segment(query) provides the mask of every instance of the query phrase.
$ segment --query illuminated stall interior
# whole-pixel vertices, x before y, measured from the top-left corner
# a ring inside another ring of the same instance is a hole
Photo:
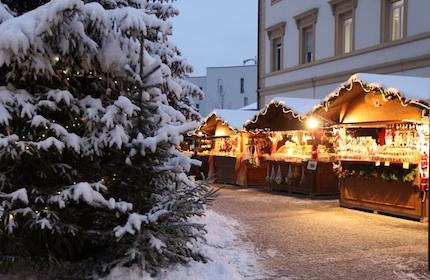
[[[196,152],[203,163],[203,170],[207,164],[207,177],[212,179],[219,183],[238,184],[243,184],[242,176],[240,175],[242,171],[240,164],[242,160],[243,145],[247,142],[248,137],[246,132],[243,128],[244,122],[255,115],[255,111],[239,110],[216,110],[206,117],[202,123],[193,133],[196,140]]]
[[[310,195],[337,195],[337,178],[333,172],[330,161],[330,156],[333,152],[330,134],[331,130],[325,131],[322,126],[323,122],[307,115],[321,100],[297,98],[284,98],[278,97],[267,104],[253,119],[246,123],[245,127],[249,132],[251,152],[257,150],[260,157],[259,162],[266,162],[265,179],[272,190],[302,193]],[[250,156],[253,162],[257,156],[253,152]]]
[[[243,126],[244,122],[255,115],[255,111],[227,110],[215,110],[210,114],[194,132],[193,135],[197,137],[198,144],[196,146],[200,155],[216,155],[231,156],[235,157],[238,153],[242,152],[242,138],[247,136],[240,133],[244,131]]]
[[[430,79],[426,78],[369,74],[356,74],[334,92],[327,96],[321,104],[315,107],[313,114],[332,124],[333,131],[336,138],[336,158],[340,162],[335,168],[342,179],[341,190],[341,206],[368,209],[421,219],[428,216],[424,203],[428,203],[426,195],[428,175],[429,115],[429,105],[428,100],[430,92]]]
[[[259,146],[255,147],[261,155],[268,159],[299,161],[311,159],[312,143],[314,130],[318,127],[309,128],[309,125],[317,126],[320,125],[317,120],[306,116],[320,100],[315,99],[293,98],[289,98],[277,97],[272,100],[251,120],[246,123],[245,128],[252,133],[249,137],[256,139],[266,139],[272,146],[268,149],[261,149]]]

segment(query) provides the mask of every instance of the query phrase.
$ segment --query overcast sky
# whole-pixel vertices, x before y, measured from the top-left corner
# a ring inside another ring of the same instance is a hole
[[[174,36],[170,39],[180,48],[184,57],[194,65],[194,72],[191,76],[200,76],[206,74],[206,67],[215,66],[225,66],[242,65],[243,60],[256,57],[257,53],[257,0],[179,0],[174,4],[180,11],[180,15],[172,20]]]

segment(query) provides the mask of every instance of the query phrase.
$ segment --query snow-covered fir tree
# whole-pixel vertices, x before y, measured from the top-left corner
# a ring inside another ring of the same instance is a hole
[[[30,11],[22,0],[24,9],[0,5],[0,134],[0,273],[19,268],[21,264],[36,270],[47,271],[52,278],[67,277],[74,279],[90,278],[109,271],[112,267],[137,265],[154,274],[162,267],[192,259],[204,261],[204,257],[190,245],[190,240],[203,237],[204,227],[188,222],[190,216],[203,214],[205,204],[212,196],[205,186],[196,184],[185,175],[193,161],[180,153],[177,148],[184,133],[193,128],[198,115],[191,105],[190,97],[201,95],[201,91],[183,79],[192,69],[169,39],[172,29],[168,19],[179,12],[167,0],[105,0],[84,2],[79,0],[53,0]]]

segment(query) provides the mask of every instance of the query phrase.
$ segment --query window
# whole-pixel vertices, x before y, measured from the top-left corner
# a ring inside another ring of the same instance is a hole
[[[318,8],[313,8],[302,13],[294,17],[299,31],[300,37],[299,41],[300,61],[301,64],[309,63],[315,60],[315,27],[317,18]]]
[[[243,102],[243,106],[247,106],[248,104],[248,97],[244,97]]]
[[[241,78],[240,81],[240,93],[244,93],[244,78]]]
[[[277,71],[281,70],[282,66],[282,45],[281,38],[277,38],[273,40],[272,47],[273,47],[272,54],[273,57],[272,62],[272,71]]]
[[[285,30],[286,22],[282,22],[266,29],[269,38],[270,44],[270,72],[274,72],[282,70],[283,66],[283,42]]]
[[[196,104],[196,108],[198,112],[200,108],[199,104]]]
[[[314,54],[313,46],[314,38],[313,29],[312,27],[308,27],[303,29],[303,40],[304,40],[303,44],[302,57],[303,55],[302,60],[304,63],[308,63],[313,61]]]
[[[352,51],[352,43],[353,45],[352,38],[353,29],[352,22],[352,14],[350,13],[346,13],[341,16],[341,29],[342,27],[341,34],[341,52],[346,54]]]
[[[333,14],[335,18],[335,51],[336,55],[345,54],[352,52],[355,48],[354,44],[355,40],[355,10],[357,6],[357,0],[331,0],[329,2],[331,6]]]
[[[406,37],[407,9],[407,0],[382,0],[381,11],[382,11],[381,18],[381,42],[393,41],[401,39]]]
[[[403,20],[404,4],[403,0],[398,0],[396,1],[392,1],[391,5],[390,22],[391,39],[392,41],[400,39],[403,37]]]

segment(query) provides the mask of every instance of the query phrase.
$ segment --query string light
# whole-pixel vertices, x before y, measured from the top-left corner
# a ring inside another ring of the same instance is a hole
[[[285,102],[276,100],[271,100],[265,107],[265,108],[260,111],[254,118],[253,120],[249,120],[245,123],[245,127],[252,123],[253,124],[257,123],[259,119],[260,116],[265,116],[270,108],[270,107],[274,106],[277,107],[282,106],[282,112],[286,114],[291,114],[293,118],[297,119],[302,122],[305,118],[305,116],[303,116],[292,109],[285,106]]]

